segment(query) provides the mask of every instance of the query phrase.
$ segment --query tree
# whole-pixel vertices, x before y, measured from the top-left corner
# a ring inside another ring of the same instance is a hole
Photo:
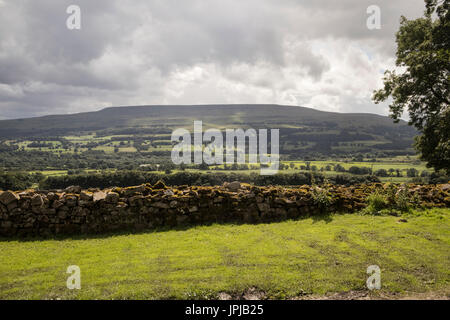
[[[409,168],[408,170],[407,168],[407,176],[410,177],[418,177],[419,175],[419,173],[417,169],[413,168]]]
[[[311,168],[311,163],[307,161],[305,164],[306,164],[306,170],[308,170],[308,172]]]
[[[422,133],[415,141],[416,148],[420,153],[421,159],[427,161],[427,167],[433,167],[437,170],[443,169],[450,173],[450,23],[450,0],[425,0],[426,8],[424,17],[413,20],[409,20],[402,16],[400,23],[400,28],[396,35],[397,49],[396,66],[403,72],[391,71],[386,71],[384,77],[384,88],[374,91],[373,99],[375,103],[383,102],[391,96],[390,115],[397,123],[405,110],[409,112],[409,124],[414,126]]]
[[[209,165],[204,162],[202,162],[198,167],[199,170],[209,170]],[[231,170],[236,170],[238,169],[236,164],[234,162],[233,166],[235,166],[234,169]]]
[[[389,176],[388,172],[384,169],[381,169],[377,170],[374,174],[376,175],[374,176],[381,177],[387,177]]]
[[[391,176],[392,178],[394,171],[395,173],[395,169],[391,168],[387,171],[389,172],[389,176]]]
[[[340,164],[336,164],[334,167],[334,171],[339,172],[344,172],[346,171],[344,167]]]

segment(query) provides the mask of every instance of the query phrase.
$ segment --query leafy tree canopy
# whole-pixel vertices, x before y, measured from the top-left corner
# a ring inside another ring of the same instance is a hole
[[[390,115],[397,123],[405,110],[409,113],[409,124],[414,126],[423,134],[416,139],[416,147],[421,154],[421,158],[437,170],[443,169],[450,173],[450,67],[450,0],[425,0],[426,9],[423,17],[415,20],[409,20],[402,16],[399,30],[396,35],[397,51],[396,70],[386,71],[384,77],[384,88],[374,92],[373,99],[375,103],[384,101],[391,97],[390,110]]]

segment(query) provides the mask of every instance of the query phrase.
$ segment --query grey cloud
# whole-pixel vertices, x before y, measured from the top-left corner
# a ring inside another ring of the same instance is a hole
[[[316,51],[313,42],[327,43],[331,40],[340,39],[349,44],[356,41],[373,55],[380,55],[389,60],[394,54],[394,34],[401,14],[414,18],[422,14],[424,6],[422,0],[339,0],[317,0],[313,1],[291,0],[270,1],[266,0],[227,1],[219,0],[159,1],[137,0],[57,0],[9,0],[0,7],[0,85],[7,86],[0,90],[0,103],[1,117],[22,117],[100,108],[103,102],[115,105],[139,102],[156,103],[179,101],[183,96],[174,97],[166,93],[178,90],[179,83],[173,80],[175,74],[202,64],[213,65],[218,71],[205,80],[208,84],[225,82],[216,99],[226,96],[236,103],[242,98],[245,102],[260,101],[261,97],[252,91],[255,87],[284,91],[272,96],[282,96],[297,91],[295,73],[299,78],[306,77],[314,83],[319,83],[334,66],[329,57]],[[67,6],[76,3],[82,8],[82,30],[71,31],[65,27]],[[366,8],[374,3],[382,9],[382,30],[369,31],[366,27]],[[351,63],[363,73],[371,72],[365,60],[354,59]],[[248,85],[249,89],[242,97],[222,91]],[[251,74],[229,72],[234,65],[248,65]],[[187,103],[200,103],[198,90],[193,95],[186,91]],[[296,44],[288,49],[285,42],[295,38]],[[360,102],[354,100],[354,110],[360,109]],[[349,99],[347,112],[353,108]]]

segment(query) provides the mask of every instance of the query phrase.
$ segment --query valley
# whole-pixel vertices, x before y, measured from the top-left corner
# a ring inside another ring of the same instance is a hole
[[[27,184],[27,187],[37,187],[40,181],[50,177],[70,175],[84,175],[128,171],[151,172],[158,174],[175,174],[180,172],[210,174],[255,174],[261,169],[260,164],[208,165],[204,164],[174,165],[171,160],[171,151],[176,142],[170,140],[173,130],[183,128],[192,132],[194,121],[202,121],[204,130],[214,128],[225,131],[225,128],[280,129],[280,174],[311,173],[326,177],[339,175],[356,176],[374,175],[384,182],[414,182],[426,181],[434,172],[415,156],[413,143],[416,131],[404,122],[396,124],[389,118],[372,114],[345,114],[325,112],[302,107],[273,105],[200,105],[196,106],[148,106],[108,108],[95,112],[0,121],[0,169],[3,174],[37,174],[38,178]]]

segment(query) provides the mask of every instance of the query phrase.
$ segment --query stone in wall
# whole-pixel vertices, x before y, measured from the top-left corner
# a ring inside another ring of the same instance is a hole
[[[167,187],[161,181],[152,186],[148,184],[126,188],[115,188],[103,190],[95,189],[82,190],[78,187],[74,186],[62,190],[40,191],[28,190],[20,192],[0,191],[0,235],[8,237],[41,236],[81,233],[100,233],[124,230],[143,230],[166,226],[170,227],[189,224],[200,224],[232,222],[245,223],[252,223],[278,221],[320,214],[322,209],[314,199],[313,193],[318,191],[325,192],[331,200],[327,210],[353,212],[366,207],[366,197],[376,190],[385,190],[394,187],[396,192],[406,192],[422,206],[450,207],[450,189],[449,184],[435,186],[431,185],[405,185],[395,186],[380,183],[347,187],[331,185],[320,188],[310,186],[284,187],[260,187],[234,182],[214,187],[185,186]]]

